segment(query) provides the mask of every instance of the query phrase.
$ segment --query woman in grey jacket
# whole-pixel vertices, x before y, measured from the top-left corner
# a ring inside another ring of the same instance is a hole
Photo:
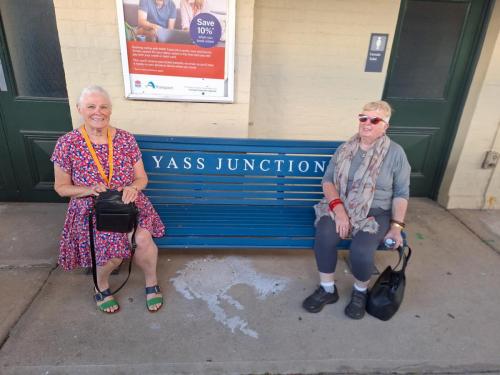
[[[335,271],[337,260],[337,252],[336,247],[340,240],[352,236],[351,246],[349,256],[353,274],[355,279],[351,299],[345,310],[346,315],[353,319],[360,319],[364,316],[367,296],[367,289],[373,268],[375,251],[382,240],[390,238],[395,241],[394,247],[401,245],[403,241],[401,234],[403,228],[409,197],[410,165],[401,146],[389,139],[386,133],[392,111],[390,105],[384,101],[368,102],[358,116],[359,126],[358,133],[339,147],[331,159],[322,181],[324,197],[315,207],[316,217],[316,231],[314,248],[321,285],[302,304],[307,311],[314,313],[321,311],[324,305],[336,302],[339,297],[335,281]]]

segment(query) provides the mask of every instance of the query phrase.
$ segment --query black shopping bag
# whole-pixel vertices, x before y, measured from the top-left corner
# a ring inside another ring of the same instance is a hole
[[[391,319],[393,315],[397,312],[403,300],[406,283],[405,270],[411,255],[411,248],[407,248],[399,247],[399,261],[394,270],[390,265],[382,272],[368,293],[368,297],[366,309],[369,314],[384,321]],[[401,268],[398,272],[396,269],[403,259],[403,263]]]

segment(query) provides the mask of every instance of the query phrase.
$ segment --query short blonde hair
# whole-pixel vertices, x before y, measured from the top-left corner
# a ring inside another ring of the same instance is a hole
[[[378,111],[383,113],[384,114],[383,118],[388,124],[391,117],[393,111],[391,106],[385,101],[379,100],[381,101],[376,101],[370,102],[364,105],[363,108],[364,111]]]

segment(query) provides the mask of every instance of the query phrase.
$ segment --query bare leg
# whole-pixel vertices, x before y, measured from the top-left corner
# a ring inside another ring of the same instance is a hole
[[[96,272],[97,276],[97,281],[99,288],[101,291],[105,290],[109,288],[109,277],[112,271],[121,263],[122,259],[120,258],[113,258],[108,261],[104,266],[97,266]],[[101,301],[97,302],[98,306],[110,300],[115,298],[112,296],[108,296]],[[113,306],[108,308],[104,309],[104,311],[109,312],[113,312],[119,308],[118,306]]]
[[[134,259],[136,264],[141,268],[144,273],[146,287],[154,286],[158,284],[157,277],[157,269],[158,249],[152,238],[150,232],[144,228],[138,227],[136,233],[136,239],[137,247]],[[156,297],[161,297],[161,293],[152,293],[146,295],[147,300]],[[157,310],[163,305],[159,303],[148,307],[152,310]]]

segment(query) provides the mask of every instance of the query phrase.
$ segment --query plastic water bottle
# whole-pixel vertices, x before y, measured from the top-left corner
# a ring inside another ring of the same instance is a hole
[[[388,239],[385,239],[384,243],[387,248],[394,248],[394,247],[396,243],[396,241],[395,240],[391,238],[386,238]]]

